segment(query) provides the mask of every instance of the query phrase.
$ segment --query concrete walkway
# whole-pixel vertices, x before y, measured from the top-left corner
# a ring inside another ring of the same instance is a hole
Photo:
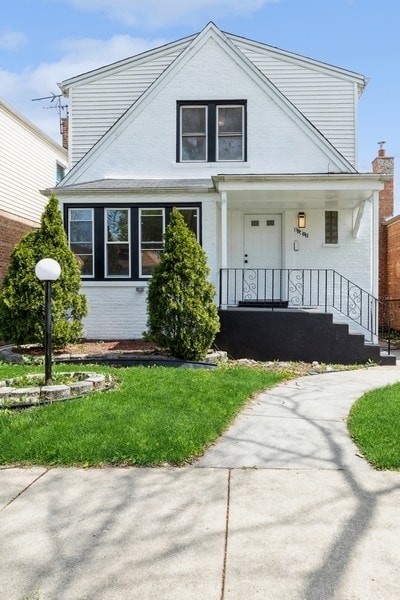
[[[400,367],[376,367],[368,369],[318,375],[292,380],[260,395],[245,409],[224,436],[195,465],[186,468],[66,469],[0,469],[0,600],[239,600],[397,600],[400,596],[400,472],[377,472],[368,466],[348,437],[345,420],[352,402],[369,389],[400,381]]]

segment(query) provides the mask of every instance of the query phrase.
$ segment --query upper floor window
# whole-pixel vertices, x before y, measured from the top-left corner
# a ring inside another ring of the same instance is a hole
[[[246,101],[236,101],[178,102],[178,125],[177,162],[207,162],[230,161],[246,161],[246,139],[245,134],[246,112]]]

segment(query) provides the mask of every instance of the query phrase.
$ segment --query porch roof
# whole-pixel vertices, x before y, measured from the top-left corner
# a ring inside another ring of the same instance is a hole
[[[194,192],[211,192],[215,193],[215,188],[211,178],[188,179],[139,179],[106,178],[98,180],[68,185],[63,185],[62,182],[55,188],[50,189],[43,192],[47,195],[53,192],[60,196],[64,194],[78,194],[82,193],[109,194],[110,192],[127,193],[142,193],[140,194],[159,192],[183,193]]]
[[[344,174],[329,173],[325,174],[242,174],[238,175],[220,174],[212,177],[216,190],[221,193],[225,191],[228,204],[255,202],[265,202],[297,208],[306,205],[310,207],[321,207],[321,202],[330,207],[348,207],[353,208],[372,197],[374,192],[378,192],[383,189],[385,177],[380,174],[368,173],[348,173]]]

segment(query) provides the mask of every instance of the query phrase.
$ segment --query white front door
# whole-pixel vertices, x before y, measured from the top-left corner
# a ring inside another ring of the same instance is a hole
[[[244,221],[243,292],[243,299],[261,301],[269,299],[281,300],[281,289],[280,272],[271,270],[281,268],[282,248],[282,216],[278,214],[244,214]]]

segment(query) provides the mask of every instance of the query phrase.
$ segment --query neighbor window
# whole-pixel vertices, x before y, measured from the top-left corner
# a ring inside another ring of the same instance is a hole
[[[94,249],[93,240],[94,236],[93,229],[93,208],[72,208],[68,210],[69,226],[69,245],[77,260],[80,267],[82,276],[92,277],[94,273]]]
[[[58,184],[64,178],[65,174],[65,167],[59,163],[57,161],[56,166],[56,183]]]
[[[246,147],[245,140],[245,115],[246,101],[229,101],[222,102],[210,101],[203,103],[190,103],[178,102],[178,127],[177,158],[178,162],[205,162],[228,161],[246,161],[245,154]]]
[[[338,211],[325,211],[325,244],[338,244]]]

